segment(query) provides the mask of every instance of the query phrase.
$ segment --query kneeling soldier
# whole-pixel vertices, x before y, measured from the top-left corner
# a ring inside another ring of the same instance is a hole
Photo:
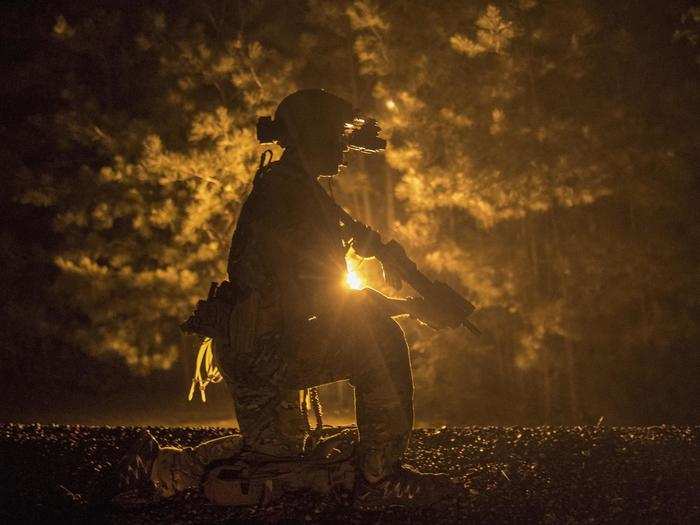
[[[285,149],[282,158],[259,168],[252,191],[244,203],[232,241],[228,265],[229,280],[235,290],[214,334],[214,355],[232,395],[244,442],[235,444],[256,453],[279,457],[298,457],[309,450],[307,421],[300,407],[299,390],[348,378],[355,389],[357,423],[359,435],[354,454],[357,473],[354,491],[356,504],[362,509],[401,504],[431,504],[459,492],[446,475],[421,473],[402,464],[413,424],[413,382],[408,347],[402,330],[392,317],[408,313],[429,322],[419,300],[391,299],[371,289],[353,290],[344,285],[346,273],[345,255],[350,244],[361,257],[373,257],[379,236],[369,228],[341,223],[335,206],[318,182],[319,177],[336,175],[348,149],[376,152],[386,144],[376,135],[379,130],[374,121],[361,119],[348,102],[322,90],[301,90],[282,100],[273,119],[261,119],[257,133],[262,142],[275,142]],[[149,475],[160,487],[173,486],[176,466],[168,467],[167,450],[142,463],[155,465]],[[206,463],[228,453],[225,441],[211,448],[211,458],[205,452],[208,448],[186,452],[192,463],[191,471],[201,474]],[[385,275],[395,283],[394,270],[385,266]],[[181,478],[197,478],[181,472]]]

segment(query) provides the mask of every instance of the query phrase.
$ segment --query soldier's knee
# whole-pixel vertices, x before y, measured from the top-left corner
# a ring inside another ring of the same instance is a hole
[[[357,339],[356,367],[351,379],[352,384],[365,390],[382,389],[389,382],[403,385],[412,383],[408,348],[403,331],[399,325],[391,318],[377,316],[368,319],[362,326],[361,339]]]
[[[378,319],[375,325],[373,336],[379,356],[380,366],[381,372],[391,378],[394,383],[400,383],[405,386],[412,384],[409,351],[403,330],[397,322],[390,318]]]
[[[408,348],[403,330],[395,320],[390,318],[384,318],[379,320],[375,333],[384,354],[393,360],[403,360],[408,358]]]

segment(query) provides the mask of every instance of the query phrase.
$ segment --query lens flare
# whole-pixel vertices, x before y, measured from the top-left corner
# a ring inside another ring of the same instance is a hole
[[[362,279],[355,271],[351,270],[347,272],[346,279],[346,284],[349,288],[357,290],[361,289],[365,286]]]

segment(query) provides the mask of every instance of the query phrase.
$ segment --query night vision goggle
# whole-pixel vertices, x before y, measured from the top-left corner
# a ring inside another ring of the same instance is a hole
[[[386,140],[379,137],[378,135],[381,130],[376,120],[371,118],[355,117],[353,121],[344,125],[343,135],[348,149],[358,151],[362,153],[369,154],[377,153],[386,149]]]
[[[386,140],[379,137],[378,135],[381,129],[375,119],[360,117],[356,117],[350,122],[345,123],[342,132],[342,138],[344,146],[349,150],[358,151],[365,154],[370,154],[377,153],[386,149]],[[267,144],[283,141],[286,134],[283,122],[273,120],[271,116],[263,116],[258,119],[257,126],[257,138],[260,143]]]

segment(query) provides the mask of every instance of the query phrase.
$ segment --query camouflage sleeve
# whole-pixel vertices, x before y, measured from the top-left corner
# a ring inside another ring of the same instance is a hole
[[[344,251],[339,231],[334,232],[328,217],[324,216],[313,196],[295,181],[280,176],[269,181],[261,190],[264,194],[259,203],[264,212],[253,225],[253,235],[267,264],[283,289],[305,301],[320,299],[330,291],[341,286],[345,275]]]

